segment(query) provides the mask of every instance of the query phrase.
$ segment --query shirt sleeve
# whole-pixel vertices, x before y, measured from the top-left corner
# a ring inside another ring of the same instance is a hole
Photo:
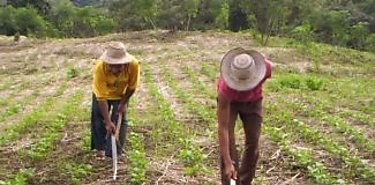
[[[272,74],[272,66],[271,68],[272,61],[269,61],[271,60],[265,57],[266,72],[266,74],[265,78],[271,78]]]
[[[104,71],[104,64],[102,61],[98,61],[95,66],[94,68],[93,75],[93,91],[98,101],[102,101],[106,100],[106,94],[108,91],[106,84],[106,79]]]
[[[129,81],[128,88],[131,90],[135,90],[139,84],[140,80],[140,67],[139,63],[137,59],[133,58],[133,61],[130,66],[130,70]]]

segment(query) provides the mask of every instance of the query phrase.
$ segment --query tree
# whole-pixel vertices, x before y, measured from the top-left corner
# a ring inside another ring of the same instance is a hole
[[[16,30],[22,35],[26,35],[33,34],[38,37],[42,37],[46,35],[47,27],[47,22],[38,14],[37,10],[36,10],[32,8],[19,8],[16,13],[15,18],[18,29]]]
[[[12,6],[0,7],[0,34],[13,35],[17,33],[24,35],[32,35],[38,37],[43,37],[48,35],[48,31],[52,31],[49,26],[48,22],[45,20],[38,14],[36,9],[30,7],[28,8],[13,8]]]
[[[366,49],[366,47],[367,43],[366,43],[370,33],[369,32],[367,28],[368,27],[368,23],[366,22],[361,22],[357,24],[350,27],[350,35],[351,37],[349,42],[351,47],[355,48],[356,49],[362,50]]]
[[[71,0],[75,6],[81,7],[88,6],[96,6],[94,7],[100,6],[104,4],[104,1],[102,0]]]
[[[160,0],[158,5],[159,5],[160,10],[162,10],[158,15],[158,21],[161,26],[162,27],[173,31],[177,30],[181,30],[183,29],[184,21],[184,11],[180,0]]]
[[[53,8],[51,13],[50,20],[53,24],[60,32],[64,37],[90,37],[106,33],[112,32],[116,29],[117,25],[113,19],[107,17],[102,13],[96,9],[90,6],[86,6],[81,8],[74,6],[71,1],[66,0],[62,0],[57,3],[53,5]]]
[[[185,12],[186,12],[188,18],[186,28],[187,32],[189,30],[190,22],[191,22],[191,18],[195,18],[197,15],[199,5],[200,1],[201,0],[184,0],[184,4],[183,4]]]
[[[134,30],[148,29],[151,25],[155,30],[156,26],[155,19],[158,14],[158,0],[132,0],[130,1],[115,1],[109,4],[109,10],[113,16],[117,19],[121,29],[123,30],[130,29]]]
[[[16,10],[16,9],[11,6],[7,6],[5,7],[1,7],[0,10],[0,34],[10,35],[14,35],[18,30],[18,29],[15,18]]]
[[[230,0],[229,7],[229,26],[230,30],[235,31],[243,30],[244,29],[248,29],[249,27],[248,17],[245,9],[241,6],[244,3],[241,3],[241,0]]]
[[[261,1],[255,0],[251,0],[246,3],[241,3],[252,21],[251,23],[261,35],[261,44],[266,45],[270,36],[273,32],[277,33],[281,26],[285,24],[287,19],[286,18],[288,14],[288,9],[286,5],[287,0],[265,0]]]
[[[317,39],[321,41],[344,46],[349,40],[350,39],[348,33],[347,33],[350,28],[350,25],[346,18],[350,15],[348,11],[342,11],[330,10],[332,11],[324,12],[319,12],[315,15],[317,16],[313,21],[313,26],[315,30],[316,33],[317,31]]]
[[[305,43],[306,43],[313,40],[313,30],[311,24],[310,25],[307,21],[301,25],[296,27],[291,31],[290,36],[296,39],[297,40],[301,41]]]
[[[38,10],[39,14],[44,15],[42,16],[46,17],[48,16],[51,9],[51,7],[48,1],[46,0],[10,0],[12,1],[7,1],[7,4],[10,5],[11,5],[16,8],[23,7],[30,7],[30,6],[35,8]]]
[[[72,35],[73,34],[74,18],[75,14],[76,16],[76,10],[72,3],[70,1],[64,0],[65,1],[60,1],[56,4],[53,6],[50,18],[50,20],[54,25],[61,33],[64,37],[68,37]]]
[[[225,1],[223,1],[220,8],[220,12],[218,14],[215,19],[215,22],[216,26],[222,29],[224,29],[228,27],[229,11],[229,6],[227,2]]]
[[[200,0],[196,17],[192,20],[193,25],[194,23],[194,28],[200,30],[205,30],[215,28],[225,28],[227,27],[222,25],[225,24],[227,25],[228,19],[229,18],[225,18],[225,21],[223,22],[218,21],[217,18],[221,13],[222,4],[225,2],[227,5],[227,0]]]
[[[131,7],[133,7],[138,12],[139,16],[143,18],[145,21],[150,22],[150,23],[155,30],[156,28],[156,26],[153,20],[156,15],[157,15],[158,9],[157,4],[157,0],[132,0],[131,3]]]

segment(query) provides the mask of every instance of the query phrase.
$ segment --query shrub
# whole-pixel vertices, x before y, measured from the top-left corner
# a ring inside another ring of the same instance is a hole
[[[280,80],[282,81],[279,81],[282,86],[285,87],[296,89],[299,89],[301,86],[301,81],[298,77],[293,76],[283,79]]]
[[[48,23],[43,17],[39,15],[36,9],[30,7],[26,8],[14,8],[11,6],[4,7],[0,7],[0,34],[13,35],[18,32],[22,35],[31,35],[39,37],[43,37],[48,35],[48,31],[52,31]]]
[[[318,90],[322,89],[323,85],[323,80],[315,78],[309,78],[306,80],[306,84],[309,89],[314,90]]]

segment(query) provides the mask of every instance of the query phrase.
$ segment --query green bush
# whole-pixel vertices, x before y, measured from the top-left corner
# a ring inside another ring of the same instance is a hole
[[[97,32],[97,34],[102,35],[116,31],[118,26],[116,21],[114,19],[110,18],[100,17],[100,18],[97,22],[95,26],[95,28]]]
[[[0,34],[12,35],[16,33],[18,29],[17,26],[15,19],[16,9],[11,6],[8,6],[4,7],[0,7]]]
[[[11,6],[4,7],[0,7],[0,34],[10,35],[14,35],[18,32],[22,35],[34,36],[39,37],[44,37],[48,35],[48,31],[52,30],[49,25],[49,23],[45,20],[38,13],[35,9],[30,7],[26,8],[14,8]]]
[[[310,23],[306,22],[300,26],[295,27],[292,31],[291,33],[291,37],[303,42],[305,42],[313,40],[313,34],[312,29],[313,29]]]
[[[318,90],[322,89],[323,85],[323,80],[315,78],[309,78],[306,80],[306,84],[309,89],[314,90]]]
[[[43,37],[47,36],[48,25],[47,21],[42,18],[34,8],[18,8],[16,12],[15,19],[17,27],[17,31],[23,35],[33,35],[37,37]]]
[[[282,86],[285,87],[290,88],[297,89],[301,88],[301,81],[298,77],[292,76],[290,76],[290,77],[282,79],[279,81]]]
[[[53,6],[51,13],[50,20],[54,27],[55,27],[59,30],[61,35],[65,37],[92,37],[116,31],[117,29],[117,25],[113,18],[110,18],[106,16],[101,12],[93,7],[89,6],[81,8],[75,6],[69,1],[60,1]]]

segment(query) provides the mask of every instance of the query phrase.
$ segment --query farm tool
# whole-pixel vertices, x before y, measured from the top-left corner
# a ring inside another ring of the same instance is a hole
[[[230,181],[230,185],[236,185],[236,181],[231,178]]]
[[[111,137],[112,154],[113,168],[113,180],[116,180],[117,176],[118,166],[118,159],[117,152],[119,144],[119,134],[121,126],[122,117],[122,113],[119,113],[117,122],[115,134],[112,134]],[[121,148],[120,149],[121,151]]]

